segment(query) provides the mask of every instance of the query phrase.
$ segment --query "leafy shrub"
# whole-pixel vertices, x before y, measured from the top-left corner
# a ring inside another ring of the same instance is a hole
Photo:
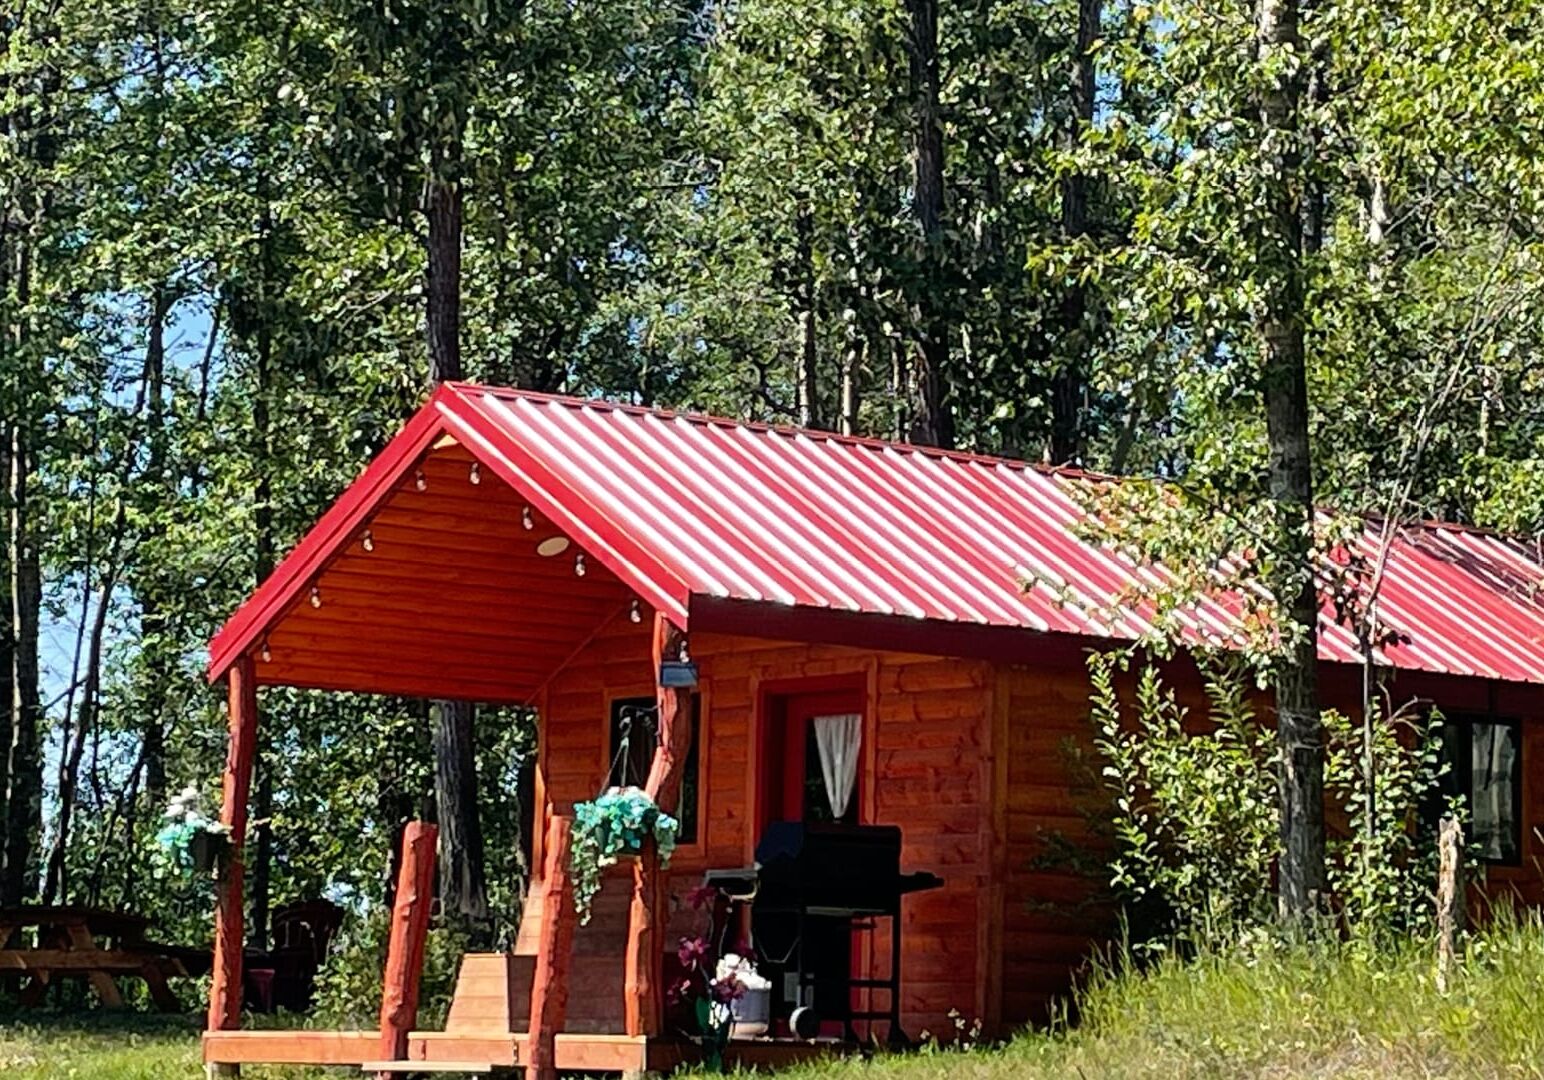
[[[379,1025],[385,966],[390,933],[390,910],[378,906],[365,916],[356,915],[347,920],[317,977],[313,1018],[318,1028],[369,1029]],[[468,947],[463,935],[449,927],[432,924],[426,942],[417,1026],[426,1030],[442,1027],[453,993],[462,955]]]
[[[1115,683],[1132,666],[1133,652],[1124,651],[1091,657],[1092,712],[1105,780],[1113,795],[1112,883],[1129,901],[1156,902],[1169,913],[1169,924],[1158,931],[1187,941],[1228,928],[1261,924],[1272,910],[1272,871],[1280,850],[1276,736],[1249,706],[1250,681],[1233,662],[1202,661],[1207,715],[1192,717],[1148,660],[1137,667],[1133,708],[1125,708]],[[1436,847],[1422,811],[1429,808],[1444,769],[1435,717],[1404,716],[1379,705],[1370,712],[1367,726],[1332,710],[1324,711],[1326,817],[1345,820],[1348,830],[1328,839],[1328,880],[1336,913],[1350,932],[1375,936],[1424,929],[1433,917],[1429,894],[1435,879]]]

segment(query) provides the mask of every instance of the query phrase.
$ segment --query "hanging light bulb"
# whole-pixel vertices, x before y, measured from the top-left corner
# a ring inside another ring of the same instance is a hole
[[[629,612],[629,621],[635,624],[642,622],[642,618],[639,601],[636,598],[631,601]]]
[[[522,525],[524,529],[529,531],[534,529],[534,519],[532,511],[529,506],[522,507]]]
[[[427,484],[426,478],[421,468],[415,471],[415,489],[421,492],[426,490]]]
[[[481,480],[479,463],[475,462],[470,466],[469,479],[470,483],[474,485],[479,485]]]
[[[582,552],[576,556],[575,566],[574,569],[576,576],[583,577],[586,572],[585,558]]]
[[[260,655],[262,662],[270,662],[272,658],[271,649],[268,641],[265,637],[261,645]]]
[[[318,586],[312,586],[310,593],[310,603],[313,608],[320,608],[322,605],[321,595]]]
[[[364,551],[369,552],[373,552],[375,546],[372,531],[367,528],[362,535],[361,542]]]

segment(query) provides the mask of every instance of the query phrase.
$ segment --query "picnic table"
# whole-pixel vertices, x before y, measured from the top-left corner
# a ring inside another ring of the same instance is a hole
[[[83,978],[88,980],[106,1007],[121,1007],[124,1003],[116,980],[121,976],[143,978],[153,1002],[162,1012],[180,1011],[180,1003],[167,984],[168,977],[188,974],[172,948],[146,941],[147,920],[139,915],[73,906],[25,905],[0,909],[0,972],[17,972],[28,979],[19,999],[24,1007],[39,1005],[50,985],[59,978]]]

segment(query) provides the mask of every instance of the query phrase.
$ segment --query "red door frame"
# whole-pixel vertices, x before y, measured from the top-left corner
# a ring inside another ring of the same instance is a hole
[[[867,677],[861,672],[834,676],[762,682],[758,690],[755,752],[758,763],[755,808],[756,835],[752,839],[752,847],[768,822],[790,819],[789,807],[803,807],[806,738],[788,739],[787,734],[796,725],[802,737],[805,723],[812,716],[855,711],[860,716],[865,740],[869,739]],[[859,822],[866,820],[863,792],[867,786],[862,763],[867,758],[861,758],[854,803]]]

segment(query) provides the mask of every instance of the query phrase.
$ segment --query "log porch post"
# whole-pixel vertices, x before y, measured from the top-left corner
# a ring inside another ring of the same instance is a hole
[[[634,865],[625,974],[625,1022],[628,1035],[654,1036],[661,1032],[663,1025],[661,984],[663,980],[662,947],[660,936],[664,933],[668,915],[664,885],[657,851],[651,843]],[[656,681],[658,740],[645,791],[664,811],[677,812],[685,764],[691,745],[691,688],[669,688],[658,684],[661,662],[678,656],[685,636],[660,613],[655,613],[652,656]]]
[[[405,1058],[408,1050],[408,1034],[416,1026],[419,1003],[420,985],[433,895],[437,826],[420,821],[410,821],[402,834],[400,866],[393,907],[380,1017],[382,1060],[393,1061]]]
[[[554,814],[549,820],[544,847],[544,908],[530,1000],[526,1080],[552,1080],[555,1076],[555,1037],[564,1027],[569,986],[569,969],[577,918],[570,878],[571,816]]]
[[[210,1030],[233,1029],[239,1026],[242,998],[244,931],[243,880],[243,851],[248,815],[248,803],[255,749],[257,718],[255,667],[251,655],[241,656],[228,672],[229,742],[222,784],[221,823],[229,829],[229,856],[216,888],[215,938],[211,985],[206,1027]]]

